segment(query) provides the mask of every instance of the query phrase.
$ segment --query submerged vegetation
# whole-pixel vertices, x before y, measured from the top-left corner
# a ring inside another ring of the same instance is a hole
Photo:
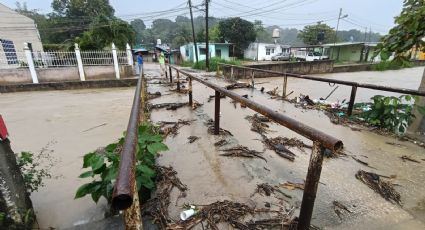
[[[413,113],[413,109],[416,108],[420,113],[425,114],[425,108],[415,105],[414,103],[417,99],[417,97],[408,95],[401,95],[400,97],[376,95],[370,99],[373,101],[370,103],[357,103],[355,106],[363,111],[357,116],[361,119],[374,126],[386,129],[397,134],[402,134],[406,132],[407,128],[413,121],[415,117]]]
[[[124,136],[117,143],[113,143],[100,150],[86,154],[84,157],[83,168],[89,169],[78,177],[83,178],[93,178],[92,182],[80,186],[76,193],[75,198],[80,198],[90,194],[93,200],[97,203],[102,196],[110,203],[112,200],[112,193],[118,171],[120,157],[119,157],[124,141]],[[155,186],[154,179],[156,175],[155,168],[155,158],[158,153],[159,152],[168,150],[168,148],[163,142],[163,137],[158,132],[158,128],[150,123],[145,123],[139,127],[139,132],[136,159],[136,164],[135,168],[137,188],[139,192],[144,189],[152,190]]]
[[[392,70],[396,70],[404,68],[409,68],[414,67],[414,64],[412,62],[406,61],[382,61],[378,63],[371,66],[371,69],[375,71],[381,71]]]
[[[241,62],[237,60],[231,60],[229,61],[224,59],[216,58],[211,58],[210,60],[209,67],[209,71],[217,71],[218,67],[218,64],[221,63],[233,65],[241,65]],[[200,61],[199,62],[192,65],[192,68],[202,70],[206,70],[206,61],[204,60]]]

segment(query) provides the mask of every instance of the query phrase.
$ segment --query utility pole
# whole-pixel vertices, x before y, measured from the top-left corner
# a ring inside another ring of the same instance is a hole
[[[364,43],[366,43],[367,35],[367,29],[369,28],[365,27],[364,41]]]
[[[206,14],[205,13],[206,27],[206,70],[209,71],[209,36],[208,19],[208,15],[209,1],[211,0],[205,0]]]
[[[193,40],[195,51],[196,63],[198,63],[198,50],[196,41],[194,25],[192,9],[192,5],[191,0],[188,0],[189,7],[190,11],[191,22],[192,30],[192,34]]]
[[[371,26],[369,29],[369,34],[368,41],[370,44],[371,40],[371,35],[372,31],[371,30]]]
[[[335,35],[334,40],[334,45],[332,55],[332,59],[334,56],[335,48],[337,40],[337,34],[338,32],[340,19],[342,19],[348,17],[348,16],[346,13],[343,17],[342,14],[342,8],[340,8],[338,19],[337,24]]]

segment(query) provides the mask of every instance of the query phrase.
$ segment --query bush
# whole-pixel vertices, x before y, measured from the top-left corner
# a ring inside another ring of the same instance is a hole
[[[375,71],[395,70],[401,69],[404,68],[410,68],[414,66],[413,63],[412,63],[408,61],[383,61],[379,63],[372,65],[371,69]]]
[[[233,61],[229,61],[224,59],[216,58],[211,58],[210,61],[210,66],[209,71],[217,71],[218,65],[218,63],[221,63],[235,65],[241,65],[240,61],[237,60]],[[207,61],[203,60],[197,63],[193,64],[192,67],[193,69],[206,70],[206,62]]]
[[[405,95],[398,97],[391,96],[387,97],[380,95],[376,95],[370,99],[374,102],[370,103],[357,103],[355,106],[363,109],[363,112],[358,116],[367,122],[372,125],[377,126],[398,134],[402,134],[406,132],[408,125],[410,125],[415,117],[412,112],[413,108],[416,107],[420,113],[425,113],[425,107],[415,106],[414,104],[414,102],[417,98],[413,96]]]
[[[124,138],[122,138],[116,143],[110,144],[101,151],[94,152],[86,154],[83,159],[83,168],[90,168],[89,170],[81,174],[78,178],[88,178],[90,177],[94,179],[92,182],[80,186],[76,192],[75,199],[83,197],[90,194],[93,200],[97,203],[102,195],[110,204],[112,201],[112,194],[118,171],[120,156],[119,158],[120,151],[124,142]],[[157,134],[155,126],[148,124],[144,124],[139,127],[138,143],[136,157],[135,173],[137,189],[141,195],[140,191],[145,189],[152,190],[155,186],[154,182],[155,172],[154,168],[155,164],[155,158],[158,152],[168,150],[168,147],[162,143],[163,139],[161,135]]]

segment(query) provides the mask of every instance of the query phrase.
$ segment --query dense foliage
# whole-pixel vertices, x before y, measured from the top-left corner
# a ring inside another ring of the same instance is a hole
[[[324,43],[322,44],[334,42],[335,38],[335,30],[326,24],[318,24],[314,25],[309,25],[304,27],[303,30],[299,31],[298,37],[306,44],[309,45],[315,45],[319,44],[319,40],[318,39],[319,33],[323,33],[324,35],[322,43]]]
[[[113,189],[118,171],[120,157],[119,156],[124,140],[122,137],[118,142],[106,146],[102,151],[92,152],[85,155],[83,161],[83,168],[89,169],[78,177],[83,178],[92,178],[92,181],[79,187],[74,198],[80,198],[90,194],[93,200],[97,203],[100,198],[103,197],[109,202],[111,202]],[[148,124],[144,124],[139,127],[138,145],[137,146],[135,174],[138,192],[143,187],[152,190],[155,185],[153,181],[155,174],[154,168],[155,162],[155,158],[158,152],[168,150],[168,147],[162,143],[163,139],[161,135],[157,134],[155,126]]]
[[[394,52],[396,57],[395,60],[402,60],[409,59],[414,51],[414,47],[425,51],[425,39],[424,41],[425,33],[425,1],[421,0],[404,0],[404,5],[401,14],[395,18],[396,26],[390,30],[389,34],[383,37],[382,43],[378,44],[377,50],[375,54],[380,54],[382,60],[387,60],[391,53]]]
[[[233,43],[235,50],[234,56],[239,57],[243,57],[243,51],[248,47],[251,42],[255,41],[256,37],[255,29],[254,28],[254,24],[238,17],[230,18],[220,21],[218,27],[219,34],[218,35],[220,42],[226,42]]]
[[[414,101],[418,98],[411,96],[407,95],[403,95],[399,97],[389,96],[376,95],[370,99],[372,99],[372,103],[357,103],[356,106],[364,109],[364,112],[359,115],[363,119],[370,124],[378,127],[383,128],[395,133],[401,134],[405,133],[407,128],[412,122],[415,117],[412,111],[415,106],[421,113],[425,114],[425,108],[416,106],[414,105]]]

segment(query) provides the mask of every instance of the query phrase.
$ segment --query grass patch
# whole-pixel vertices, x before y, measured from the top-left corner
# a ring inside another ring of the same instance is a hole
[[[382,61],[382,62],[372,65],[371,68],[374,71],[381,71],[392,70],[396,70],[405,68],[409,68],[414,67],[414,64],[412,62],[406,61]]]

